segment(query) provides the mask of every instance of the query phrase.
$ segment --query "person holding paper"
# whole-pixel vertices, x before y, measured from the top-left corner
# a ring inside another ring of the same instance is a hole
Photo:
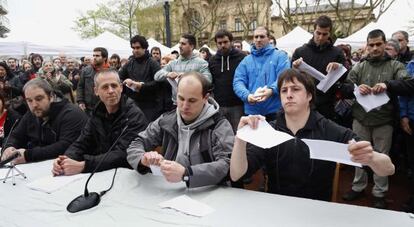
[[[290,134],[296,138],[283,143],[269,149],[265,149],[249,144],[236,137],[231,158],[230,171],[231,180],[235,181],[243,177],[249,177],[265,164],[268,177],[267,191],[272,193],[329,201],[331,199],[333,179],[336,163],[325,161],[310,159],[308,146],[301,139],[311,139],[326,140],[335,142],[346,143],[357,137],[351,130],[338,125],[324,117],[312,108],[315,95],[315,87],[312,80],[309,76],[294,69],[288,69],[281,74],[278,81],[278,87],[283,109],[277,116],[276,120],[269,123],[277,130]],[[352,161],[368,166],[379,175],[389,175],[394,173],[394,167],[389,157],[383,154],[375,152],[368,141],[350,142],[348,149],[352,157]],[[259,121],[265,118],[255,115],[244,117],[240,120],[239,129],[247,125],[253,128],[257,127]]]
[[[385,53],[386,39],[383,31],[376,29],[368,33],[367,40],[367,46],[368,56],[365,60],[354,66],[348,75],[348,80],[358,86],[359,94],[366,95],[376,92],[375,84],[382,83],[391,80],[408,78],[408,75],[403,64],[395,60],[393,60]],[[396,112],[398,103],[396,95],[390,95],[390,101],[387,103],[373,110],[366,112],[360,103],[355,102],[352,108],[353,122],[353,130],[362,140],[372,141],[379,153],[388,154],[391,146],[394,120],[397,119]],[[367,187],[368,179],[366,171],[360,168],[356,168],[355,173],[355,177],[350,191],[343,195],[343,200],[350,201],[360,198],[363,194],[364,189]],[[385,195],[388,190],[388,178],[374,174],[374,185],[372,192],[374,198],[374,202],[373,206],[377,208],[386,208]]]
[[[259,27],[255,29],[253,38],[254,44],[251,49],[251,54],[245,57],[240,63],[236,69],[233,81],[233,89],[237,96],[243,101],[245,114],[259,114],[266,116],[267,120],[272,120],[275,118],[275,114],[280,108],[280,101],[277,93],[277,89],[276,85],[279,74],[284,70],[289,68],[290,64],[287,54],[281,51],[277,50],[269,44],[269,36],[270,34],[267,28],[263,27]]]
[[[77,139],[65,152],[65,153],[54,160],[52,171],[53,175],[72,175],[94,171],[98,164],[102,162],[97,171],[102,171],[114,168],[121,167],[131,168],[126,159],[126,149],[137,133],[144,130],[147,125],[147,121],[142,111],[136,106],[134,101],[124,95],[121,95],[123,87],[117,72],[113,70],[100,71],[95,77],[94,84],[95,94],[99,97],[100,101],[94,109],[90,118]],[[105,160],[101,160],[106,153],[109,152]],[[115,141],[113,148],[109,150]],[[117,140],[120,135],[121,137]]]
[[[124,93],[130,98],[135,101],[136,105],[139,106],[149,121],[153,121],[161,115],[161,100],[162,96],[161,83],[154,80],[155,73],[161,69],[159,63],[151,58],[148,48],[149,45],[145,37],[137,35],[130,38],[130,45],[132,49],[133,57],[129,59],[128,63],[123,66],[119,71],[119,75],[125,86]]]
[[[145,174],[149,172],[152,165],[159,166],[166,180],[170,182],[177,182],[184,181],[189,188],[211,185],[214,185],[226,182],[229,168],[229,158],[233,144],[234,134],[231,126],[227,119],[221,116],[219,112],[219,106],[210,96],[211,84],[204,76],[197,72],[190,72],[183,75],[178,83],[177,98],[177,109],[162,115],[148,126],[146,130],[138,134],[138,136],[129,146],[127,150],[128,155],[127,159],[130,165],[140,173]],[[153,150],[158,146],[163,146],[160,153]]]
[[[341,49],[337,47],[333,46],[333,42],[331,38],[331,34],[333,27],[332,21],[328,16],[322,15],[314,21],[314,30],[312,39],[301,47],[297,48],[292,55],[292,67],[297,69],[302,62],[302,60],[320,72],[325,76],[329,71],[338,69],[340,64],[345,65],[346,59]],[[333,86],[325,93],[316,89],[315,107],[317,111],[321,113],[324,117],[337,122],[337,118],[334,107],[335,106],[337,86]]]

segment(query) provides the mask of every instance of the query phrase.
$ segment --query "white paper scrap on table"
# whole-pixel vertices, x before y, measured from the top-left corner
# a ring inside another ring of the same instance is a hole
[[[154,165],[150,165],[150,168],[153,175],[158,176],[163,176],[162,172],[161,171],[160,166]]]
[[[375,108],[379,107],[387,103],[390,99],[386,93],[384,92],[379,94],[373,95],[375,94],[362,95],[360,94],[359,89],[355,84],[354,92],[355,98],[356,96],[356,101],[363,107],[366,112],[368,112]]]
[[[339,68],[335,70],[331,70],[323,80],[321,80],[317,86],[318,89],[325,93],[326,93],[328,89],[332,87],[341,77],[347,70],[342,64],[340,64]]]
[[[185,214],[194,216],[198,217],[202,217],[207,215],[215,211],[214,209],[209,206],[205,204],[192,199],[186,195],[182,195],[167,201],[159,203],[158,205],[163,208],[170,208],[176,210]]]
[[[58,176],[54,177],[51,175],[49,175],[45,177],[40,178],[26,184],[26,186],[30,188],[31,189],[40,191],[45,192],[50,194],[51,193],[62,188],[66,185],[70,183],[80,179],[84,177],[89,174],[75,174],[77,175],[67,176]]]
[[[306,139],[301,139],[304,143],[308,145],[311,159],[316,159],[320,160],[331,161],[345,164],[359,167],[363,167],[360,163],[353,162],[351,159],[351,155],[348,151],[348,144],[339,143],[331,141]]]
[[[307,62],[302,61],[298,68],[301,71],[305,72],[316,79],[320,81],[324,80],[326,77],[326,76],[317,70],[306,63]]]
[[[237,131],[237,137],[256,146],[263,148],[270,148],[276,146],[289,140],[294,138],[294,137],[286,133],[275,130],[268,122],[264,120],[260,120],[257,129],[253,129],[248,125],[246,125]]]

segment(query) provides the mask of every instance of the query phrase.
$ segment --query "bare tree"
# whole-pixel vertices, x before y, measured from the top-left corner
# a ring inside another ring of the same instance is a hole
[[[240,16],[243,28],[243,39],[246,39],[248,36],[250,31],[252,31],[255,26],[259,25],[269,27],[270,23],[271,0],[258,1],[254,1],[238,0],[236,7],[236,13]],[[260,13],[263,9],[265,12],[260,18]]]
[[[293,29],[296,25],[310,24],[307,18],[312,18],[311,15],[318,16],[324,13],[331,12],[335,15],[336,30],[339,35],[344,36],[350,35],[354,30],[353,26],[357,20],[360,24],[360,26],[364,26],[372,21],[372,20],[377,21],[389,8],[393,4],[395,0],[365,0],[361,1],[351,0],[346,1],[336,0],[310,0],[273,0],[273,4],[277,7],[279,17],[283,20],[283,24],[284,32],[286,33]],[[376,17],[372,15],[376,12]]]

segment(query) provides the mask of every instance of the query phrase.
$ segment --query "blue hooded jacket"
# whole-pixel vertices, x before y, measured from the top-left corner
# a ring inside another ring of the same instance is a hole
[[[277,112],[281,107],[279,95],[277,89],[277,82],[279,74],[290,67],[290,62],[288,56],[282,51],[276,50],[269,44],[261,49],[258,49],[253,45],[251,49],[251,54],[244,58],[237,68],[235,72],[233,83],[233,89],[236,94],[244,103],[244,108],[245,114],[258,114],[265,115]],[[273,93],[266,101],[258,103],[252,105],[248,103],[248,94],[254,94],[258,87],[265,87],[272,89]]]

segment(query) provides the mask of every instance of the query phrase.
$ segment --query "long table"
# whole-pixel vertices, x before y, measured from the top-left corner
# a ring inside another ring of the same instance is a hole
[[[212,186],[195,189],[187,189],[183,183],[172,184],[167,182],[161,177],[153,176],[149,174],[143,176],[132,170],[126,169],[119,169],[112,190],[102,197],[101,203],[92,209],[73,214],[66,211],[67,204],[74,198],[82,194],[87,177],[71,183],[65,187],[50,194],[29,189],[26,183],[51,174],[51,161],[22,165],[18,167],[24,171],[28,179],[17,178],[15,187],[10,182],[0,183],[0,226],[51,226],[55,227],[64,226],[166,226],[314,226],[322,227],[359,226],[367,227],[394,226],[403,227],[414,226],[414,220],[407,213],[341,204],[299,198],[225,187]],[[160,208],[157,204],[184,194],[215,209],[213,213],[201,218],[183,214],[173,210]],[[96,174],[89,183],[89,191],[99,192],[108,188],[112,179],[114,169]]]

